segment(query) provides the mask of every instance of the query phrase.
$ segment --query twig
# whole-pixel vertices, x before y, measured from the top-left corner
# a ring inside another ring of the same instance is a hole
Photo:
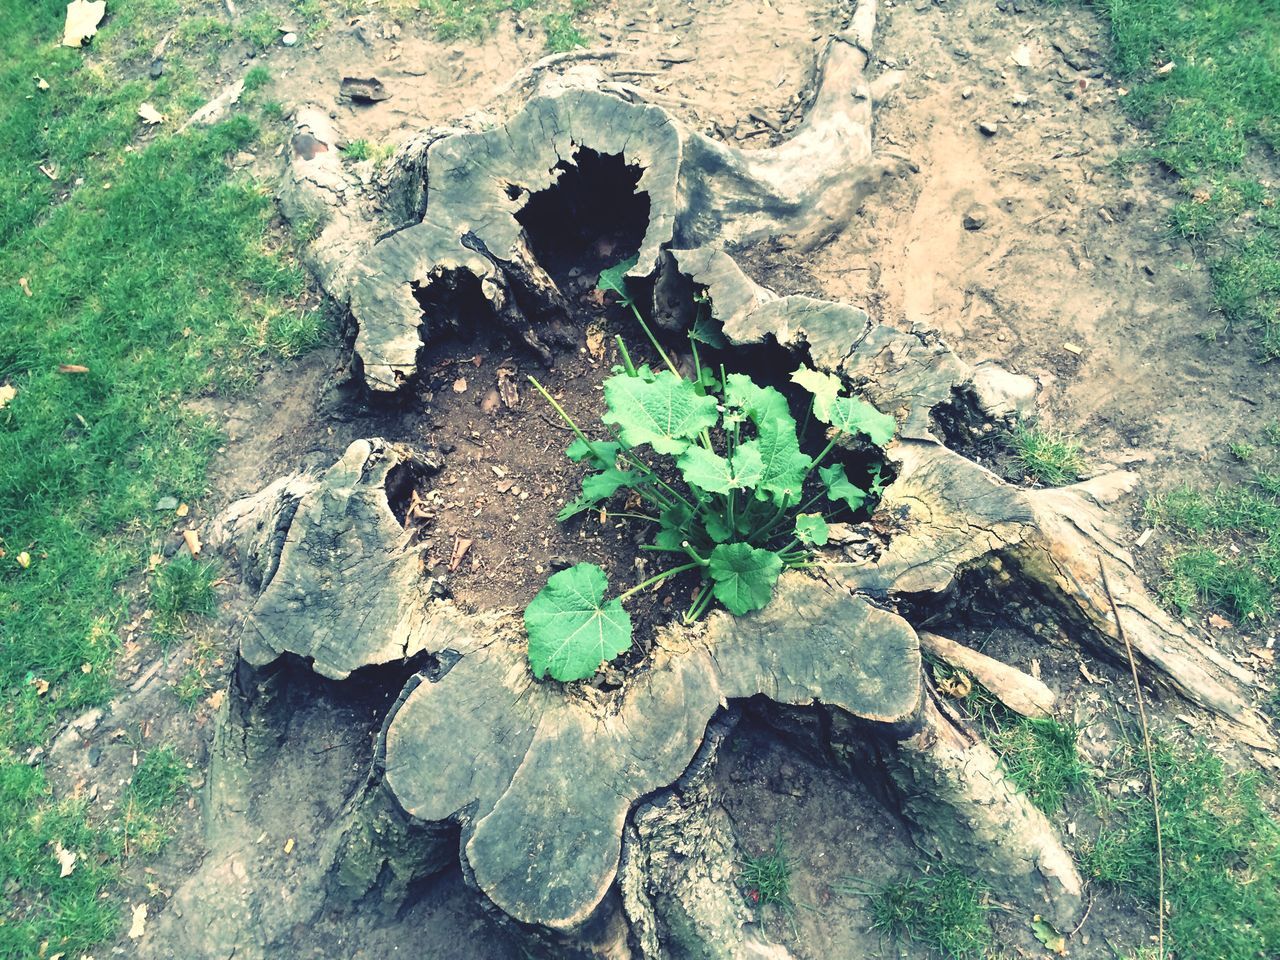
[[[1158,960],[1165,960],[1164,931],[1165,883],[1161,820],[1158,793],[1158,783],[1154,768],[1153,753],[1144,703],[1136,663],[1132,649],[1120,619],[1118,608],[1110,587],[1102,557],[1097,556],[1102,581],[1116,624],[1118,635],[1124,644],[1131,671],[1139,713],[1140,723],[1149,776],[1154,819],[1157,853],[1158,893]]]
[[[493,91],[489,96],[490,101],[495,100],[516,88],[532,80],[537,73],[565,63],[589,59],[614,59],[619,55],[618,51],[601,48],[591,48],[564,52],[546,56],[524,68],[508,81]]]

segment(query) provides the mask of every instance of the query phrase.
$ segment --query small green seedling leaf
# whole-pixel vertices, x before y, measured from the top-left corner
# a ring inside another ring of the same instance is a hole
[[[623,374],[613,376],[605,381],[604,390],[608,410],[603,418],[604,422],[619,427],[621,442],[630,448],[648,443],[658,453],[676,455],[683,453],[689,446],[689,439],[714,426],[718,418],[715,398],[699,394],[694,384],[669,371],[663,371],[654,376],[652,381]]]
[[[525,611],[524,619],[528,638],[528,655],[534,675],[540,679],[547,675],[564,682],[586,679],[594,675],[601,663],[612,659],[630,647],[632,627],[630,618],[618,599],[604,602],[607,578],[603,570],[594,564],[582,563],[553,575]]]
[[[641,479],[641,475],[634,471],[618,470],[612,466],[602,472],[589,474],[582,479],[582,492],[578,497],[566,504],[558,514],[557,519],[563,522],[585,511],[595,507],[621,489],[633,486]]]
[[[566,450],[566,455],[572,462],[579,462],[590,457],[592,464],[602,469],[607,469],[614,466],[622,445],[612,441],[593,441],[589,445],[579,438],[573,441]]]
[[[822,546],[828,543],[829,535],[828,526],[820,514],[800,514],[796,516],[795,529],[795,535],[801,542],[815,546]]]
[[[837,502],[842,501],[848,505],[850,509],[855,511],[861,507],[866,500],[867,494],[850,481],[843,465],[837,463],[828,466],[819,468],[818,473],[826,488],[828,499]]]
[[[720,544],[711,553],[708,571],[714,582],[713,594],[733,615],[741,615],[766,606],[772,597],[773,589],[784,565],[776,552],[752,547],[747,543]]]
[[[763,472],[763,466],[757,443],[753,441],[741,445],[734,453],[732,460],[720,456],[702,447],[690,445],[678,459],[677,464],[686,482],[692,486],[711,493],[727,493],[752,487],[759,482]]]
[[[601,291],[617,293],[624,306],[631,306],[633,302],[626,290],[626,274],[638,263],[638,256],[619,263],[612,267],[601,271],[598,278],[597,287]]]

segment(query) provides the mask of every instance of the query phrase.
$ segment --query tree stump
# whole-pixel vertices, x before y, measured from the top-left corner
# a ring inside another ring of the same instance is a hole
[[[492,320],[549,364],[582,334],[526,223],[528,206],[590,157],[619,157],[647,204],[632,277],[652,286],[649,308],[659,326],[687,326],[687,292],[704,292],[731,345],[761,345],[836,375],[899,422],[888,456],[893,475],[854,560],[784,577],[768,607],[740,618],[717,612],[701,625],[662,628],[646,662],[611,691],[533,679],[517,610],[462,611],[429,576],[403,523],[400,484],[429,483],[440,457],[380,439],[358,441],[323,477],[285,479],[230,513],[222,539],[236,543],[259,595],[241,634],[241,657],[254,668],[291,653],[335,680],[379,663],[426,662],[387,718],[365,789],[346,808],[324,867],[330,898],[397,897],[455,844],[468,881],[532,949],[556,956],[787,957],[787,951],[764,941],[732,885],[736,843],[707,777],[737,705],[751,698],[823,712],[834,749],[841,736],[880,757],[901,810],[922,847],[971,864],[1003,896],[1066,927],[1080,914],[1081,878],[1048,822],[1008,781],[979,737],[939,709],[922,680],[919,639],[904,611],[947,596],[964,572],[998,566],[1017,588],[1048,600],[1079,624],[1083,640],[1115,658],[1125,654],[1110,598],[1147,679],[1210,711],[1246,742],[1270,748],[1272,738],[1248,701],[1252,677],[1193,636],[1148,597],[1102,506],[1131,478],[1121,475],[1056,490],[1017,489],[946,445],[936,413],[953,404],[976,411],[972,370],[935,337],[876,324],[857,306],[771,292],[748,279],[731,252],[765,238],[804,249],[847,227],[860,201],[905,160],[873,150],[873,91],[865,77],[875,23],[875,3],[861,0],[847,29],[828,40],[821,58],[821,84],[798,134],[775,149],[743,152],[694,132],[671,114],[585,71],[552,79],[500,124],[424,133],[400,150],[382,187],[390,208],[405,219],[374,243],[368,207],[333,170],[335,136],[319,112],[301,112],[283,192],[287,208],[321,216],[312,262],[327,291],[350,310],[354,330],[352,372],[372,402],[392,400],[418,375],[435,337],[460,323],[442,292],[477,290]]]

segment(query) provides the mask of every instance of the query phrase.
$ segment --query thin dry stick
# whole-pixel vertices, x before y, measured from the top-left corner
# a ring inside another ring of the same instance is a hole
[[[1161,819],[1158,794],[1158,783],[1154,768],[1153,753],[1140,683],[1134,655],[1120,618],[1117,605],[1109,584],[1104,564],[1100,554],[1097,558],[1102,580],[1116,625],[1119,638],[1123,641],[1131,670],[1140,719],[1140,723],[1149,776],[1154,818],[1157,852],[1158,894],[1158,960],[1165,960],[1164,929],[1165,885]]]

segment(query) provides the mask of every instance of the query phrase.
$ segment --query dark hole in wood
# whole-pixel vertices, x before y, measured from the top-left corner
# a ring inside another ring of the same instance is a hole
[[[570,161],[557,164],[557,181],[548,188],[530,194],[516,217],[525,229],[535,257],[558,283],[583,276],[593,280],[600,270],[633,256],[639,249],[649,222],[650,200],[647,193],[635,190],[643,173],[641,166],[628,163],[622,154],[603,154],[582,146]]]

